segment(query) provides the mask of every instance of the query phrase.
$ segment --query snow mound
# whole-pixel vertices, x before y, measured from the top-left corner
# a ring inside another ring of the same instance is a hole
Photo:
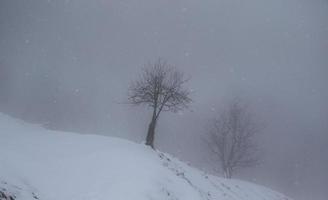
[[[272,190],[246,182],[234,180],[227,180],[206,174],[188,165],[169,155],[160,152],[156,152],[143,145],[116,138],[92,135],[83,135],[72,133],[52,131],[14,119],[0,113],[0,190],[3,189],[18,200],[30,200],[34,199],[47,200],[65,199],[74,200],[186,200],[288,200],[289,198]]]
[[[21,185],[19,184],[13,185],[1,180],[0,183],[0,200],[37,200],[39,199],[38,195],[34,192],[32,188],[31,188],[27,185]]]

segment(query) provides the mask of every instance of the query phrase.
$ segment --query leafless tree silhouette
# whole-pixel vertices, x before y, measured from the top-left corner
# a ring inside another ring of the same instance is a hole
[[[146,144],[154,148],[154,144],[155,130],[158,119],[162,111],[167,111],[176,112],[185,109],[191,101],[190,92],[186,89],[183,86],[187,79],[184,79],[184,75],[166,62],[159,59],[154,63],[150,63],[145,66],[143,73],[140,79],[132,83],[129,89],[129,94],[128,101],[134,105],[144,105],[148,106],[152,108],[152,116],[151,121],[149,125],[146,140]]]
[[[236,169],[255,166],[259,161],[258,146],[256,145],[254,140],[256,135],[260,129],[260,124],[256,121],[246,105],[242,103],[240,99],[234,99],[227,107],[220,112],[216,119],[214,119],[211,123],[206,140],[211,151],[217,156],[220,161],[222,170],[226,178],[231,178]]]

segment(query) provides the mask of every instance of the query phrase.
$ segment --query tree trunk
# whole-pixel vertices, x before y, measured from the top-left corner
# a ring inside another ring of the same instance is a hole
[[[146,145],[147,145],[154,149],[154,138],[155,134],[156,120],[156,113],[155,111],[152,117],[152,119],[149,125],[148,130],[146,141]]]
[[[231,179],[232,177],[232,171],[229,167],[225,167],[227,168],[224,168],[224,177],[228,179]]]

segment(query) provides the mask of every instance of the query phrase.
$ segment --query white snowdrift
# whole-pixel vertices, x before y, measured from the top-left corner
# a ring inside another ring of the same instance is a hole
[[[18,200],[56,200],[60,199],[67,200],[288,200],[286,196],[260,186],[236,180],[227,180],[206,174],[185,164],[170,156],[159,152],[155,152],[146,146],[120,139],[93,135],[83,135],[62,132],[50,131],[38,126],[25,123],[19,120],[13,119],[0,113],[0,191],[6,191],[8,195],[13,195]]]

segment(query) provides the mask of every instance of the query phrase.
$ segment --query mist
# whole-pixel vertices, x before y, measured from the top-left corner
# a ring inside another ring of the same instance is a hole
[[[315,199],[324,200],[328,194],[326,188],[328,184],[328,94],[328,0],[253,0],[245,2],[240,0],[198,1],[160,1],[142,0],[138,1],[120,0],[40,0],[30,1],[2,0],[0,4],[0,111],[34,123],[41,124],[49,129],[70,131],[85,134],[98,134],[125,138],[138,142],[143,142],[151,114],[149,109],[127,105],[127,91],[130,83],[139,76],[145,63],[163,58],[185,73],[189,80],[187,85],[192,91],[191,95],[193,102],[187,111],[176,113],[164,113],[159,124],[155,142],[161,151],[168,152],[200,168],[215,174],[219,174],[215,169],[218,164],[212,160],[202,140],[208,120],[215,115],[218,109],[231,98],[237,96],[247,101],[256,115],[265,125],[259,140],[264,159],[260,166],[240,172],[237,177],[265,185],[282,192],[298,200]]]

